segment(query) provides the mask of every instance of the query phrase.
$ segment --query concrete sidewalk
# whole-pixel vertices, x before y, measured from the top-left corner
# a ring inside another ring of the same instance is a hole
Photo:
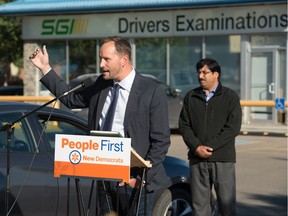
[[[282,124],[278,123],[276,124],[266,123],[263,121],[259,121],[261,122],[255,122],[252,124],[246,125],[242,125],[241,130],[241,134],[246,135],[252,134],[265,135],[273,135],[271,136],[277,135],[284,136],[288,136],[288,127],[286,124]]]
[[[270,136],[256,135],[252,136],[248,135],[239,135],[236,140],[237,161],[236,166],[237,188],[237,215],[242,216],[287,216],[287,137],[282,135],[278,136]],[[171,139],[171,146],[168,153],[170,155],[176,156],[187,161],[187,149],[180,135],[176,134],[172,134]]]

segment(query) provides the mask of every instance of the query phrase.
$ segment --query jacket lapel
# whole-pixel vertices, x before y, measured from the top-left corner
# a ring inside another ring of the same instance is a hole
[[[127,126],[128,126],[132,115],[130,114],[134,113],[137,108],[138,103],[137,102],[137,98],[138,98],[140,94],[140,85],[141,87],[140,83],[141,77],[140,75],[136,73],[136,75],[132,85],[131,90],[127,104],[125,113],[124,126],[124,130],[126,135]]]

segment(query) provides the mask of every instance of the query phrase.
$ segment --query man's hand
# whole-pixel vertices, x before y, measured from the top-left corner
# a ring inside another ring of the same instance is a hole
[[[130,178],[128,185],[132,188],[139,188],[139,186],[141,182],[140,180],[136,178],[132,178],[131,180]],[[119,185],[120,187],[125,185],[125,181],[124,183],[123,181],[119,183]],[[144,184],[144,182],[142,186],[143,188]]]
[[[38,48],[36,48],[34,52],[29,56],[30,61],[44,74],[51,70],[51,67],[49,63],[49,56],[46,49],[46,47],[44,44],[42,51]]]
[[[211,147],[205,146],[198,146],[196,150],[195,154],[201,158],[205,159],[210,157],[211,156],[212,156],[213,149]]]

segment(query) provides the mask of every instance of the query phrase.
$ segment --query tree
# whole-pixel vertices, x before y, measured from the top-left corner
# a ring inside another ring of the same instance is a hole
[[[4,84],[8,84],[12,82],[10,71],[10,64],[13,63],[19,68],[23,68],[23,41],[21,37],[21,17],[17,16],[0,16],[0,87]],[[11,0],[0,0],[0,4],[3,4],[11,2]]]

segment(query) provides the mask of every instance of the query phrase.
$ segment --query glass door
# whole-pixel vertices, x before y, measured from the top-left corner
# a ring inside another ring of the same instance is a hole
[[[273,77],[273,52],[252,52],[251,59],[251,100],[273,100],[273,96],[274,92],[275,84]],[[251,120],[258,119],[272,120],[272,107],[251,107]]]
[[[284,63],[280,61],[280,51],[276,48],[269,48],[267,49],[262,48],[258,49],[252,49],[251,58],[251,81],[250,83],[251,87],[250,92],[250,96],[251,100],[274,100],[278,97],[283,97],[284,90],[285,89],[281,88],[280,81],[281,68],[284,68],[280,65]],[[277,112],[274,107],[251,107],[250,114],[250,121],[265,120],[269,122],[277,123]],[[281,79],[285,79],[283,76]]]

